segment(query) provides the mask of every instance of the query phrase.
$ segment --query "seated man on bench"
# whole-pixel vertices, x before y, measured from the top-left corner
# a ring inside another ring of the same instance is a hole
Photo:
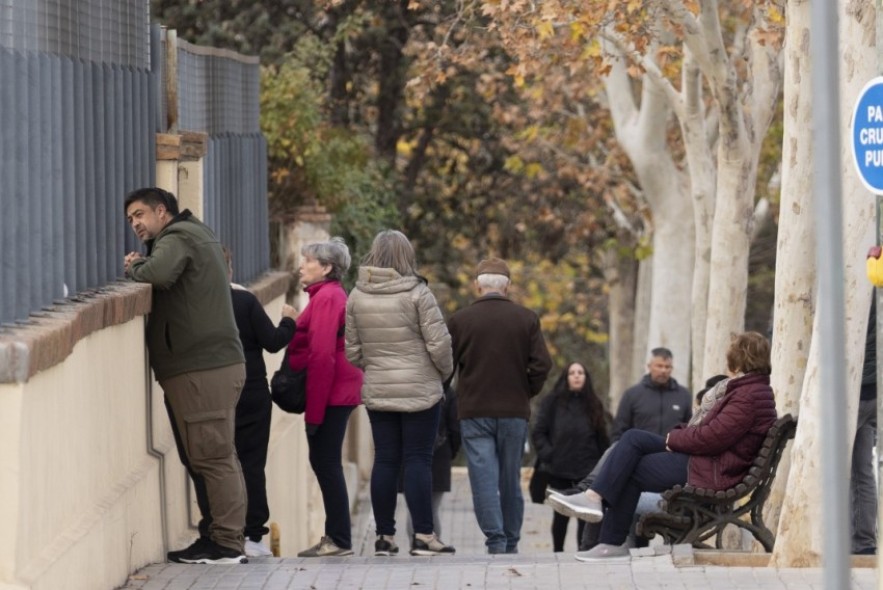
[[[770,344],[766,338],[754,331],[736,336],[727,353],[727,363],[731,378],[723,395],[697,425],[677,427],[665,437],[638,430],[627,431],[611,453],[592,486],[585,494],[586,503],[585,520],[602,521],[598,545],[591,550],[578,553],[577,560],[588,561],[629,557],[629,549],[624,545],[641,493],[645,491],[661,492],[679,484],[689,483],[694,486],[717,490],[725,490],[740,481],[748,471],[776,417],[775,401],[769,384],[770,364]]]

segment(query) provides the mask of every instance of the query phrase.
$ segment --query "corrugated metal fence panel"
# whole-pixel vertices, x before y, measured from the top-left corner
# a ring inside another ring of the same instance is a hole
[[[166,123],[160,79],[162,56],[159,27],[148,27],[148,0],[0,0],[0,103],[0,125],[7,139],[0,144],[0,297],[0,325],[26,320],[28,316],[67,297],[81,296],[121,277],[124,253],[142,248],[124,221],[123,196],[134,189],[155,184],[156,133],[164,131]],[[200,48],[184,43],[179,55],[179,128],[209,133],[210,143],[205,168],[206,220],[236,254],[236,281],[248,282],[269,268],[266,142],[259,130],[259,69],[257,60],[222,50]]]
[[[167,110],[166,99],[163,89],[163,84],[157,83],[164,79],[164,73],[165,69],[163,56],[164,54],[164,44],[162,40],[162,28],[158,25],[152,25],[150,29],[150,56],[151,70],[155,73],[157,82],[152,87],[151,96],[154,102],[155,106],[149,113],[154,129],[158,134],[166,131]]]
[[[228,51],[191,45],[179,39],[177,56],[178,68],[178,127],[184,129],[209,133],[209,142],[204,171],[205,204],[204,221],[215,230],[220,240],[231,249],[234,259],[234,281],[249,282],[270,268],[267,190],[267,157],[266,142],[260,131],[260,70],[258,60]]]
[[[209,86],[207,69],[205,67],[205,58],[188,51],[179,49],[177,53],[178,81],[178,128],[182,129],[212,133],[207,116],[207,90]]]
[[[0,46],[11,50],[57,54],[94,62],[109,63],[145,69],[149,67],[149,41],[147,34],[149,19],[149,0],[0,0]]]
[[[246,135],[227,135],[210,137],[204,173],[206,222],[215,230],[219,238],[232,252],[234,261],[234,281],[242,283],[251,282],[270,267],[267,189],[267,160],[266,141],[260,133]]]
[[[0,324],[23,320],[69,295],[97,289],[121,276],[123,254],[136,247],[132,239],[127,239],[122,200],[127,191],[155,183],[155,144],[154,119],[150,114],[157,104],[151,93],[156,83],[151,72],[108,63],[104,64],[42,53],[9,51],[0,47],[0,80],[17,80],[16,84],[0,84],[0,126],[9,133],[0,150],[0,293]]]
[[[178,92],[179,112],[178,125],[180,129],[204,131],[210,135],[259,133],[260,129],[260,68],[257,58],[240,55],[231,51],[196,46],[179,39],[177,56],[178,66]]]

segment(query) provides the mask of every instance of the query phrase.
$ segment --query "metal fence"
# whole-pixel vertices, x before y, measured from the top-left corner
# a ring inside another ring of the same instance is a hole
[[[101,287],[119,276],[126,240],[121,195],[135,187],[153,184],[155,171],[155,122],[149,115],[156,111],[156,78],[145,66],[150,59],[141,53],[150,43],[145,0],[119,2],[113,18],[102,20],[103,33],[97,34],[78,19],[114,2],[53,2],[26,0],[0,0],[0,127],[5,135],[0,147],[0,324],[24,319],[63,298]],[[123,38],[132,30],[140,32],[140,39],[114,45],[104,41]],[[62,15],[61,4],[78,6],[75,17]],[[87,28],[79,38],[74,34]]]
[[[0,0],[0,47],[15,51],[51,53],[91,62],[107,63],[145,69],[149,66],[150,55],[148,34],[149,22],[149,0]]]
[[[65,298],[85,296],[122,276],[122,254],[139,246],[124,222],[122,197],[132,189],[155,184],[156,133],[168,130],[161,73],[164,55],[159,26],[149,27],[149,0],[0,0],[0,127],[5,135],[0,145],[0,326],[22,321]],[[259,67],[256,60],[182,44],[179,48],[178,105],[180,128],[210,133],[209,150],[205,163],[206,221],[233,250],[236,261],[235,281],[248,282],[269,268],[266,143],[259,129]]]
[[[266,271],[270,265],[267,186],[267,142],[261,134],[211,136],[205,164],[205,222],[216,231],[219,238],[234,254],[234,281],[246,284]]]
[[[178,103],[178,126],[182,129],[203,131],[211,135],[234,134],[248,134],[260,132],[260,79],[259,62],[257,57],[244,56],[228,50],[198,46],[177,39]]]
[[[251,281],[270,267],[267,191],[267,144],[260,131],[260,75],[258,59],[221,49],[201,47],[177,39],[177,124],[180,129],[204,131],[209,134],[208,154],[205,161],[204,184],[205,221],[231,250],[234,258],[234,280],[243,283]]]

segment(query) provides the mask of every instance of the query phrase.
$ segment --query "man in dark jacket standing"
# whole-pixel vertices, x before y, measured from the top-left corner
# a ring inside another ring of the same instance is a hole
[[[692,398],[690,392],[671,377],[673,365],[671,351],[665,347],[653,348],[648,365],[648,372],[639,383],[626,390],[619,403],[611,435],[611,441],[616,442],[627,429],[636,428],[664,436],[677,424],[688,422],[692,415]]]
[[[524,505],[520,479],[522,459],[528,431],[531,398],[539,393],[551,368],[551,362],[536,314],[506,298],[510,277],[508,265],[501,259],[491,258],[479,262],[475,284],[480,297],[468,307],[456,312],[449,321],[455,369],[457,374],[458,410],[463,448],[466,454],[475,514],[485,536],[488,553],[516,553],[523,519]]]
[[[234,447],[235,410],[245,378],[244,357],[233,313],[225,260],[220,244],[211,231],[187,210],[179,213],[176,197],[161,189],[147,188],[134,191],[125,198],[127,222],[147,248],[147,256],[132,251],[123,258],[126,275],[136,281],[153,285],[153,304],[147,327],[147,342],[151,366],[164,394],[180,456],[185,466],[204,486],[208,505],[200,507],[211,522],[192,545],[182,550],[169,552],[168,560],[183,563],[229,564],[246,562],[243,532],[246,510],[246,496],[242,471]]]

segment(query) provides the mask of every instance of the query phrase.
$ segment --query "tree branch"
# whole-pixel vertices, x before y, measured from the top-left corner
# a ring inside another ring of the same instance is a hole
[[[784,53],[781,48],[770,43],[761,44],[756,35],[749,35],[747,53],[748,62],[750,69],[750,85],[748,90],[750,102],[750,107],[746,116],[753,118],[757,130],[766,130],[773,118],[780,93],[783,79],[784,61]],[[758,133],[756,137],[751,138],[752,143],[762,142],[764,134]],[[756,14],[757,22],[761,22],[761,14]]]
[[[611,70],[603,80],[608,98],[608,105],[616,128],[622,127],[637,115],[638,107],[634,98],[630,80],[623,61],[625,57],[615,46],[611,49],[604,48],[609,55]]]
[[[727,84],[729,67],[729,60],[720,29],[718,0],[703,0],[699,3],[701,7],[699,17],[694,16],[680,0],[663,0],[660,5],[663,10],[675,24],[679,25],[684,31],[684,43],[693,53],[704,75],[715,88],[716,96],[721,86]]]
[[[622,38],[608,29],[601,30],[601,38],[615,46],[621,56],[627,56],[643,68],[649,80],[663,92],[667,99],[671,108],[680,119],[684,113],[684,104],[680,94],[662,73],[655,62],[648,56],[626,46]]]

